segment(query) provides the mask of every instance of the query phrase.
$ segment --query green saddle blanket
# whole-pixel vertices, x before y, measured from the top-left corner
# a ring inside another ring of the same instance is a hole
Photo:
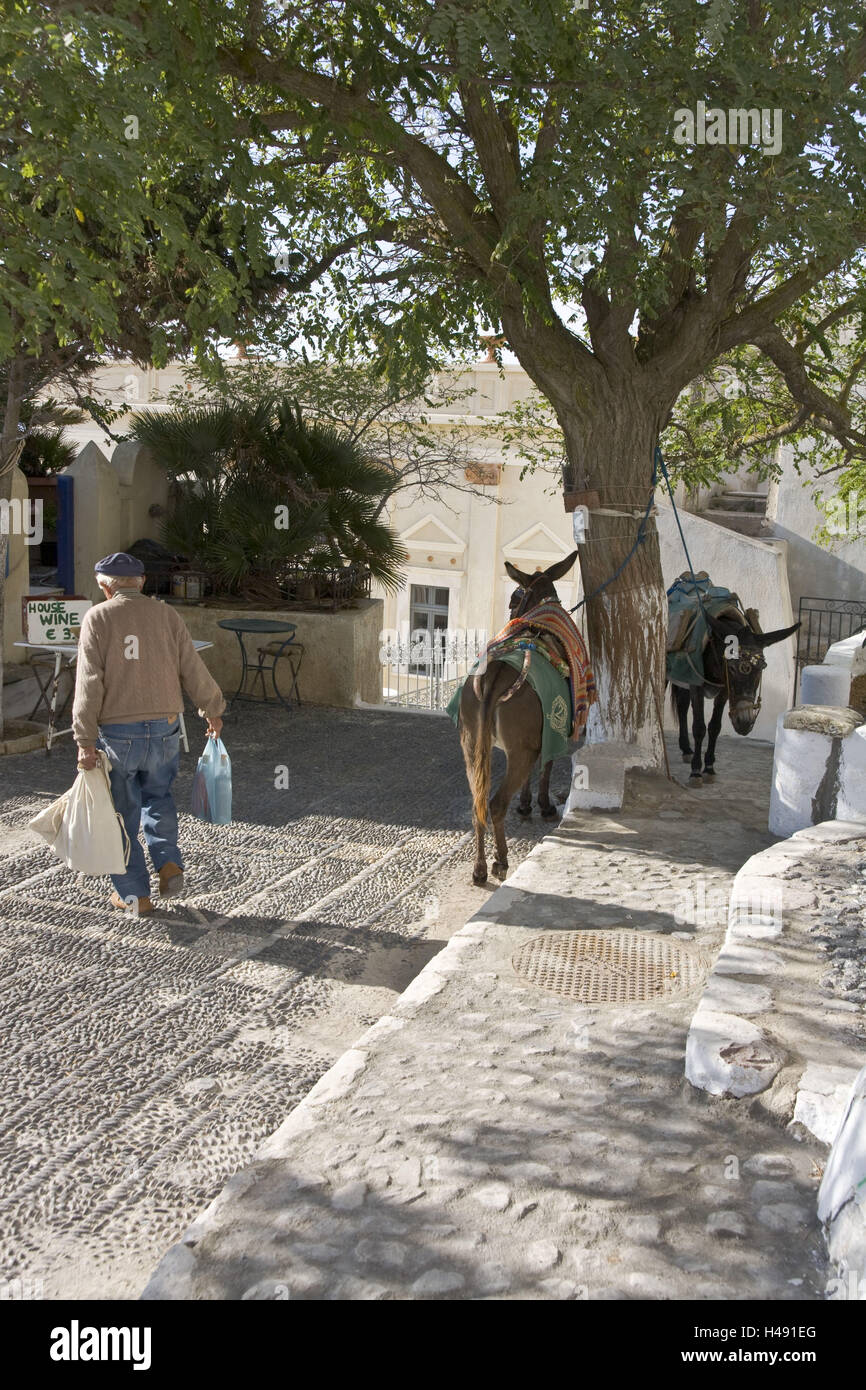
[[[703,653],[710,634],[705,612],[716,618],[728,613],[735,613],[744,621],[738,596],[726,588],[712,585],[706,572],[701,571],[692,582],[690,574],[681,575],[668,591],[668,630],[666,672],[667,682],[685,686],[703,685],[705,680]],[[698,590],[704,609],[698,601]]]
[[[569,755],[573,749],[568,737],[571,726],[571,698],[567,682],[540,653],[533,651],[526,679],[541,702],[543,713],[543,727],[541,756],[542,764],[561,756]],[[447,706],[447,713],[457,726],[464,681],[459,684]],[[496,658],[519,672],[523,669],[524,651],[518,650]],[[477,669],[477,662],[465,679],[470,679]]]

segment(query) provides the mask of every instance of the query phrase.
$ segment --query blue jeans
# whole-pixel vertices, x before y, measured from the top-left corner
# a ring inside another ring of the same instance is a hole
[[[138,835],[142,827],[154,869],[158,872],[168,861],[184,867],[178,846],[178,817],[171,790],[178,771],[180,730],[179,721],[157,720],[101,726],[97,745],[105,751],[110,763],[110,782],[115,808],[123,819],[130,841],[131,849],[127,873],[111,876],[114,887],[121,897],[150,895],[150,876]]]

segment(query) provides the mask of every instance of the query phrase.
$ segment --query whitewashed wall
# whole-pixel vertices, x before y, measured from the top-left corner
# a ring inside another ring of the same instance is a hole
[[[115,471],[106,457],[95,443],[89,443],[63,472],[73,479],[74,521],[74,581],[76,593],[96,601],[101,597],[94,579],[94,563],[104,555],[124,548],[122,543],[120,485]]]
[[[146,449],[136,442],[119,445],[109,460],[95,442],[89,442],[63,472],[74,479],[74,568],[76,593],[96,600],[101,596],[92,572],[95,562],[107,554],[124,549],[143,537],[159,539],[160,518],[150,514],[153,507],[165,508],[168,497],[168,483],[164,472],[154,463]]]
[[[768,500],[769,536],[788,542],[788,570],[790,587],[795,611],[802,596],[848,599],[862,601],[866,598],[866,534],[841,536],[832,549],[817,545],[814,538],[816,530],[827,520],[813,501],[813,488],[795,472],[791,446],[781,446],[779,457],[783,470],[780,480],[771,485]],[[836,486],[832,476],[820,482],[819,490],[825,498],[831,499]],[[862,525],[866,533],[866,496],[860,502]]]

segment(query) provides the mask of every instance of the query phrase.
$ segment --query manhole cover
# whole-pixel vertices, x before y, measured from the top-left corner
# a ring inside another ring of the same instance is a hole
[[[512,956],[512,965],[517,974],[531,983],[561,996],[589,1004],[622,1004],[643,1002],[689,991],[698,985],[705,971],[705,965],[698,956],[684,949],[670,937],[631,930],[561,932],[528,942]]]

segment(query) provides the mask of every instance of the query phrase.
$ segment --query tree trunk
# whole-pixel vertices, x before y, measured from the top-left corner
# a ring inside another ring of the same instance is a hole
[[[588,728],[588,741],[614,741],[641,746],[660,767],[663,754],[663,710],[667,609],[655,521],[651,515],[645,529],[645,539],[630,557],[651,492],[654,453],[660,430],[660,416],[623,393],[612,407],[589,418],[560,414],[575,487],[599,492],[599,507],[590,510],[587,541],[579,546],[581,575],[586,603],[577,615],[585,627],[598,693],[598,705]]]
[[[12,492],[13,472],[18,463],[23,445],[23,440],[19,433],[20,412],[25,390],[25,374],[23,361],[18,358],[12,360],[9,367],[7,397],[5,403],[2,430],[0,434],[0,501],[10,501]],[[4,729],[3,704],[3,664],[5,621],[5,584],[8,549],[8,534],[3,528],[0,532],[0,738]]]
[[[574,489],[599,493],[599,506],[591,508],[586,542],[579,545],[581,577],[587,602],[576,616],[587,634],[590,658],[598,690],[598,702],[591,710],[586,734],[589,742],[607,741],[640,746],[659,768],[663,762],[662,721],[667,620],[667,606],[654,518],[647,522],[646,538],[625,565],[650,497],[655,447],[676,396],[676,390],[635,363],[631,338],[601,315],[592,336],[592,356],[549,318],[503,310],[502,320],[512,351],[553,408],[562,431]]]

